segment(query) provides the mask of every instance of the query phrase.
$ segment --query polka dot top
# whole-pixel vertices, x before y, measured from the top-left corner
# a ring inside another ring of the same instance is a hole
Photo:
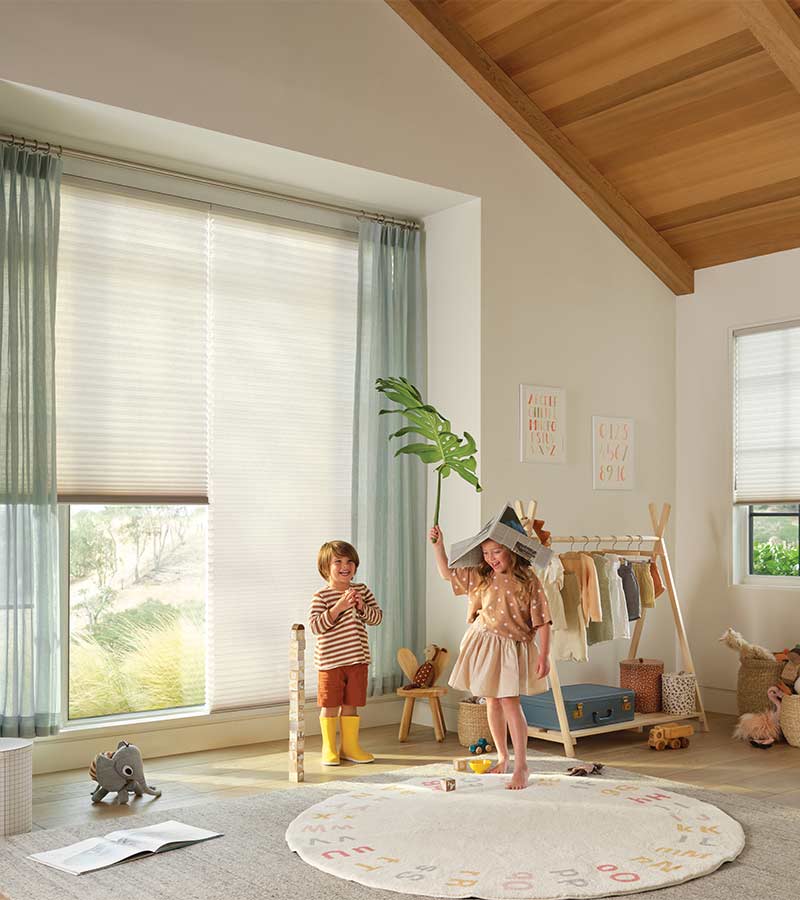
[[[532,572],[528,584],[521,582],[511,574],[491,573],[483,586],[479,586],[478,568],[467,567],[450,569],[451,585],[455,595],[469,595],[468,621],[472,622],[479,616],[486,629],[499,636],[525,642],[531,641],[540,625],[551,624],[550,610],[541,582]]]

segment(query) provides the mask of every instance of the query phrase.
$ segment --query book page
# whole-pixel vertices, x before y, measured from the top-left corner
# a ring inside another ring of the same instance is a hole
[[[130,852],[136,852],[143,851],[156,852],[172,844],[182,844],[199,842],[215,837],[221,836],[220,833],[210,831],[171,820],[166,822],[134,829],[119,830],[106,835],[106,840],[121,846],[128,847]]]
[[[29,858],[74,875],[107,867],[119,863],[136,855],[141,851],[107,841],[103,838],[92,838],[59,849],[33,854]]]

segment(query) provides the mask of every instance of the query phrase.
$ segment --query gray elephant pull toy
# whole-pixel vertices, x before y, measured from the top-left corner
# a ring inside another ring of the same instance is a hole
[[[90,768],[90,776],[98,785],[91,795],[92,803],[99,803],[110,791],[116,791],[117,795],[112,803],[122,805],[127,804],[131,791],[139,798],[145,793],[157,797],[161,797],[161,791],[146,783],[141,753],[138,747],[121,740],[115,751],[98,754],[92,762]]]

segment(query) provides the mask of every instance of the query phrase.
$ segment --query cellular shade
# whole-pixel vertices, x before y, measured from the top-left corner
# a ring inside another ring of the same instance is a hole
[[[734,389],[735,401],[734,448],[734,499],[737,504],[800,502],[800,344],[800,322],[781,327],[748,330],[735,335]]]
[[[313,592],[324,584],[316,569],[317,552],[323,541],[350,538],[351,485],[357,286],[357,243],[354,236],[213,210],[211,223],[212,373],[211,505],[209,512],[209,575],[210,685],[212,710],[242,708],[285,701],[288,695],[288,652],[291,624],[306,622]],[[312,635],[308,634],[306,691],[313,695],[315,684]]]
[[[56,324],[57,475],[59,499],[64,502],[204,501],[208,495],[208,429],[207,425],[208,205],[86,181],[65,181],[62,192]]]

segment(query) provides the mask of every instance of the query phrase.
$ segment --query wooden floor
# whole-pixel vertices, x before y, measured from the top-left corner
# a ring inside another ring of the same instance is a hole
[[[619,732],[580,739],[576,750],[580,758],[709,788],[800,807],[800,749],[781,744],[765,752],[730,739],[734,716],[710,715],[711,733],[695,735],[686,750],[655,752],[647,748],[647,733]],[[154,801],[161,811],[290,787],[302,790],[304,785],[291,786],[287,778],[287,743],[283,741],[173,756],[146,761],[147,778],[164,791],[160,799],[145,798],[130,802],[130,814]],[[347,764],[330,768],[319,766],[320,737],[307,738],[305,762],[306,785],[332,780],[363,777],[366,773],[389,772],[398,768],[427,764],[465,754],[452,732],[442,745],[434,742],[432,729],[413,725],[408,743],[397,742],[397,726],[384,726],[363,731],[362,743],[379,758],[370,766]],[[35,776],[33,817],[36,828],[49,828],[64,824],[102,819],[120,815],[120,808],[104,804],[92,806],[89,796],[93,786],[85,769]],[[528,748],[550,754],[559,752],[556,744],[530,739]]]

